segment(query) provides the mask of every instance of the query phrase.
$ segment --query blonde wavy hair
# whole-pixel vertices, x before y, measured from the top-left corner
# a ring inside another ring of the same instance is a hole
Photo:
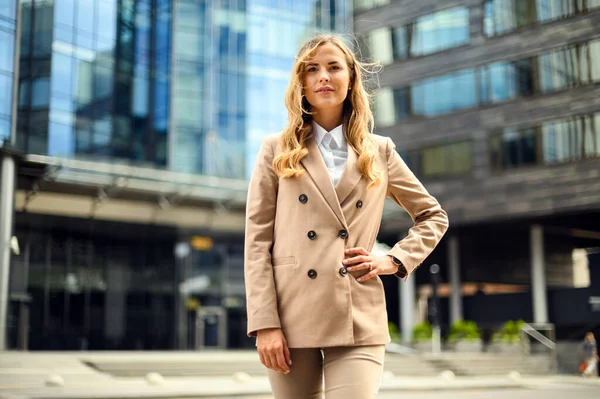
[[[312,38],[301,47],[296,57],[296,61],[291,73],[291,78],[285,96],[285,104],[288,110],[288,123],[282,132],[281,139],[283,152],[275,157],[273,161],[273,168],[278,177],[293,177],[302,175],[305,171],[299,167],[299,163],[308,153],[306,146],[307,139],[312,135],[312,116],[309,104],[303,94],[304,89],[303,85],[305,72],[305,64],[312,58],[319,47],[327,42],[335,45],[344,53],[350,74],[350,90],[344,103],[343,120],[345,136],[349,144],[358,154],[358,166],[361,173],[369,182],[369,187],[379,183],[381,172],[374,167],[375,158],[378,152],[378,145],[372,136],[374,121],[370,105],[371,96],[363,85],[363,72],[369,72],[368,68],[377,65],[361,63],[339,36],[328,34],[321,34]]]

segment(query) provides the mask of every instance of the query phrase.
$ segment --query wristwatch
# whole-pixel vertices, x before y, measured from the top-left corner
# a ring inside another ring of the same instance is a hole
[[[391,257],[393,263],[397,266],[398,266],[398,271],[395,273],[399,273],[403,275],[406,275],[407,273],[406,269],[402,262],[397,258],[391,255],[387,255]]]

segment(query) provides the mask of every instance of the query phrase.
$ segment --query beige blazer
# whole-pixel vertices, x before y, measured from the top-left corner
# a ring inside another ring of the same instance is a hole
[[[264,138],[249,185],[246,213],[245,248],[245,279],[247,303],[248,335],[255,336],[258,329],[281,327],[290,348],[372,345],[389,343],[390,338],[383,285],[379,276],[360,283],[356,279],[366,271],[348,273],[342,266],[345,248],[362,247],[371,251],[379,231],[385,198],[389,197],[408,212],[415,223],[407,236],[393,247],[389,253],[402,261],[410,275],[434,249],[448,228],[447,214],[412,173],[395,150],[395,146],[391,139],[375,135],[380,148],[375,166],[383,173],[381,183],[369,189],[357,166],[357,154],[349,144],[347,165],[335,189],[333,183],[314,139],[310,138],[307,145],[308,155],[300,162],[306,173],[297,178],[278,178],[272,168],[273,157],[282,151],[279,134]]]

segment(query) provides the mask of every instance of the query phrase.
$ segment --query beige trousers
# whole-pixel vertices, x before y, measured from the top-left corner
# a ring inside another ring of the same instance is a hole
[[[275,399],[322,399],[323,388],[327,399],[372,399],[376,397],[382,377],[385,352],[385,345],[377,345],[375,346],[341,347],[298,349],[290,349],[292,364],[290,374],[281,374],[272,370],[268,370],[269,379]]]

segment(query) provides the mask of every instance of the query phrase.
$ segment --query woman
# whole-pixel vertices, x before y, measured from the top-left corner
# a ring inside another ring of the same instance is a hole
[[[597,344],[593,332],[588,332],[584,339],[583,348],[583,358],[582,362],[583,368],[582,375],[588,377],[593,376],[597,376],[598,374],[597,366],[598,362]]]
[[[263,142],[249,186],[246,217],[245,270],[249,336],[256,336],[260,360],[269,370],[269,379],[276,398],[321,398],[323,376],[326,398],[372,398],[376,395],[383,369],[384,346],[389,340],[384,292],[380,275],[393,275],[406,279],[437,245],[448,227],[447,215],[411,172],[394,149],[391,139],[372,134],[373,121],[368,95],[363,87],[362,66],[344,43],[337,36],[319,35],[306,43],[299,51],[285,99],[290,121],[282,133],[268,137]],[[378,233],[386,196],[410,213],[415,223],[405,238],[396,244],[387,256],[376,256],[370,253]]]

